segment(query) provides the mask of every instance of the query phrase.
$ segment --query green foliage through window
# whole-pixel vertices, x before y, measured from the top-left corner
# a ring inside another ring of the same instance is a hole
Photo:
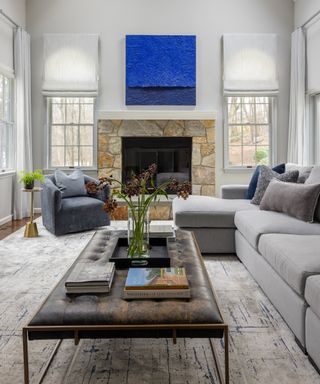
[[[9,169],[13,167],[12,161],[13,147],[13,131],[14,127],[13,120],[13,79],[7,77],[1,74],[0,75],[0,171]]]
[[[50,166],[55,168],[58,167],[92,167],[94,160],[94,98],[86,97],[55,97],[50,99],[49,103],[50,113]]]
[[[228,166],[235,167],[254,167],[260,164],[270,164],[271,159],[270,142],[271,130],[270,111],[271,99],[268,97],[239,97],[234,96],[226,98],[227,106],[227,111],[228,159]]]

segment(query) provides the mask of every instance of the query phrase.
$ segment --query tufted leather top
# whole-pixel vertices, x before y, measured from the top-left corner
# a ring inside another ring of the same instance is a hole
[[[127,270],[117,270],[110,294],[86,294],[70,296],[66,296],[64,284],[73,266],[69,270],[50,294],[29,324],[33,326],[80,325],[117,325],[160,324],[221,324],[223,321],[209,281],[208,276],[191,232],[178,230],[177,235],[177,241],[168,243],[168,249],[170,254],[172,266],[185,266],[191,290],[191,297],[190,301],[180,300],[138,300],[126,301],[121,298],[127,274]],[[98,264],[102,267],[109,258],[114,244],[117,239],[113,232],[102,230],[97,232],[75,262],[81,260]]]

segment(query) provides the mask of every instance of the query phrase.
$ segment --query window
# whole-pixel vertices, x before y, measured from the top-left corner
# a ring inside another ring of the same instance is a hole
[[[94,166],[94,154],[95,150],[94,139],[94,98],[90,97],[53,97],[48,100],[49,122],[49,168],[64,167],[77,167],[90,168]]]
[[[272,122],[273,98],[269,97],[244,97],[228,96],[226,99],[226,115],[225,119],[226,123],[225,160],[225,164],[226,168],[250,168],[260,164],[270,165],[272,158],[271,150],[272,136]]]
[[[13,160],[12,156],[13,150],[13,132],[14,128],[13,117],[13,79],[12,79],[0,74],[0,171],[8,170],[13,168]]]

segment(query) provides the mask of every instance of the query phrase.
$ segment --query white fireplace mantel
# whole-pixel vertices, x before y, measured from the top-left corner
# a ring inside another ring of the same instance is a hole
[[[165,111],[161,110],[116,110],[112,111],[100,110],[97,115],[99,120],[107,119],[110,120],[216,120],[217,115],[216,111],[194,110],[169,110]]]

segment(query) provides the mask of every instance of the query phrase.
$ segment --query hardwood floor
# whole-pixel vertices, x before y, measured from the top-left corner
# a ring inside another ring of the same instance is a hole
[[[24,218],[26,219],[17,220],[13,220],[1,226],[0,227],[0,240],[4,239],[4,238],[13,233],[25,225],[29,220],[29,218]],[[35,214],[34,217],[35,219],[41,216],[39,215],[41,214]]]

